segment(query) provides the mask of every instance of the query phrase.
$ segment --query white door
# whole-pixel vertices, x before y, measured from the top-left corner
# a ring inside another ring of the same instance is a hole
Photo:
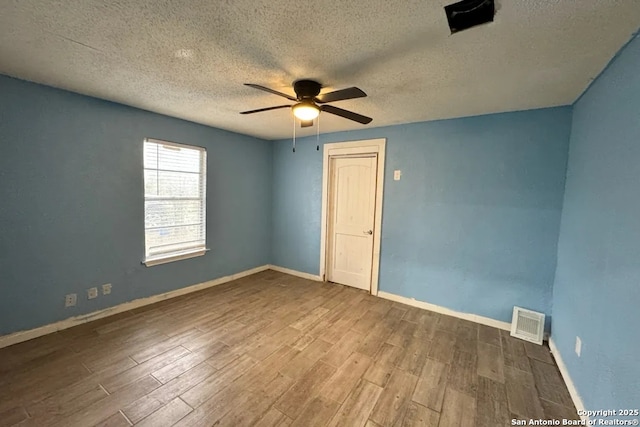
[[[330,178],[329,189],[329,222],[327,274],[326,280],[363,289],[370,290],[372,269],[376,188],[377,164],[376,154],[359,157],[330,157],[329,174]]]

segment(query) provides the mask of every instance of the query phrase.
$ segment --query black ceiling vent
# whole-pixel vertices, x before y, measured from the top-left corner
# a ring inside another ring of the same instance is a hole
[[[494,21],[495,7],[494,0],[463,0],[456,3],[444,7],[446,13],[450,29],[452,34],[458,32],[465,30],[472,27]]]

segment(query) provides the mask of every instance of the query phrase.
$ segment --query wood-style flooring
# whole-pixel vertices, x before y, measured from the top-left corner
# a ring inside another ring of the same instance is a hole
[[[510,337],[507,332],[370,296],[365,292],[335,284],[314,282],[272,271],[266,271],[236,281],[82,325],[0,350],[0,426],[196,426],[491,426],[511,426],[511,418],[577,418],[570,396],[547,347],[530,344]]]

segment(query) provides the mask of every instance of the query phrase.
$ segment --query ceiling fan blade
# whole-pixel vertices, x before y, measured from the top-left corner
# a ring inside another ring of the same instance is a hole
[[[259,108],[257,110],[241,111],[240,110],[240,114],[247,114],[260,113],[264,111],[275,110],[279,109],[280,108],[291,108],[291,105],[279,105],[275,107]]]
[[[250,87],[268,92],[277,95],[284,97],[292,101],[297,101],[297,98],[292,96],[272,89],[262,86],[255,84],[251,84],[245,83],[245,85]]]
[[[264,108],[252,110],[240,112],[240,114],[251,114],[261,112],[278,109],[285,108],[289,108],[292,106],[288,105],[279,105],[281,106],[277,106]]]
[[[365,116],[346,110],[330,105],[322,105],[320,107],[322,111],[343,117],[344,118],[358,122],[362,124],[367,124],[371,122],[372,118]]]
[[[306,127],[310,127],[313,126],[313,120],[301,120],[301,126],[302,128]]]
[[[343,89],[323,94],[318,95],[315,99],[316,102],[321,103],[325,103],[358,98],[365,97],[368,95],[363,91],[356,87],[351,87],[349,88]]]

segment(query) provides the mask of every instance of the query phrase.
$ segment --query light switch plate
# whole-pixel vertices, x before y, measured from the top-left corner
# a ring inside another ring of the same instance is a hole
[[[399,181],[401,179],[402,171],[400,170],[394,170],[394,179],[395,181]]]

